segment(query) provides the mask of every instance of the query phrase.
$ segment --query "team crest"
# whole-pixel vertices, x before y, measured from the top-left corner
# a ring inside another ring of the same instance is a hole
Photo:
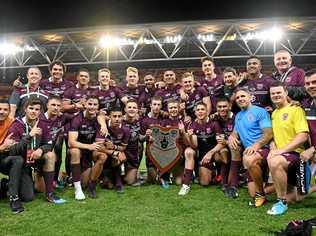
[[[253,114],[252,113],[248,113],[247,116],[247,120],[251,122],[255,120],[255,118]]]
[[[179,128],[167,128],[159,126],[152,126],[152,136],[154,141],[148,145],[147,144],[147,149],[150,159],[159,170],[161,174],[165,173],[173,167],[179,160],[181,156],[181,147],[178,141],[179,139]]]
[[[287,77],[285,80],[285,82],[290,82],[291,81],[291,77]]]
[[[257,88],[258,90],[262,90],[263,88],[263,84],[257,84]]]
[[[282,120],[287,120],[288,118],[288,113],[284,113],[283,115],[282,113]]]

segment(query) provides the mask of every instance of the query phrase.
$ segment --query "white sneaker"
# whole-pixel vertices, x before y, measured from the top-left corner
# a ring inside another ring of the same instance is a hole
[[[183,184],[182,185],[182,186],[178,194],[179,196],[183,196],[189,193],[190,189],[190,186]]]
[[[75,199],[81,201],[79,200],[84,200],[85,198],[85,196],[83,192],[81,191],[83,190],[76,190],[75,193]]]

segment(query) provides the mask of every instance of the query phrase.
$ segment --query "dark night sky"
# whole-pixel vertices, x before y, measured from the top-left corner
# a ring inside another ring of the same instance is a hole
[[[201,20],[212,19],[251,18],[293,16],[316,16],[316,1],[265,0],[266,1],[252,0],[239,0],[231,1],[219,0],[189,1],[181,0],[157,1],[149,0],[145,1],[141,0],[105,0],[101,1],[87,0],[82,2],[74,0],[70,1],[65,0],[63,1],[37,1],[27,0],[19,2],[1,0],[0,7],[0,33],[9,32],[15,32],[39,30],[76,27],[95,26],[117,24],[128,24],[171,21]]]

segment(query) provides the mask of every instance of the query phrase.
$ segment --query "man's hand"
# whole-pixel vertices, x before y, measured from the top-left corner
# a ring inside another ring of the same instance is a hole
[[[307,161],[313,158],[315,153],[315,148],[313,147],[311,147],[301,153],[300,155],[300,159],[303,161]]]
[[[181,134],[182,132],[182,135],[185,131],[185,127],[182,121],[180,121],[178,125],[178,127]]]
[[[251,146],[246,148],[243,153],[244,155],[248,155],[249,156],[255,154],[260,148],[256,143]]]
[[[201,162],[203,163],[201,164],[209,164],[211,161],[214,154],[213,152],[208,152],[203,158]]]
[[[230,135],[228,139],[229,146],[236,150],[238,150],[239,146],[240,146],[240,142],[237,137],[233,136],[235,135]]]
[[[191,136],[194,134],[194,130],[193,129],[189,129],[188,131],[187,129],[187,133],[190,137]]]
[[[37,120],[35,124],[29,134],[32,138],[33,137],[37,135],[40,136],[42,133],[42,129],[38,127],[37,126],[39,122],[39,120]]]
[[[16,79],[13,83],[13,87],[22,87],[23,85],[23,83],[18,79]]]
[[[5,139],[2,145],[4,151],[10,150],[8,149],[13,145],[17,143],[14,139],[11,139],[11,137],[13,134],[14,133],[10,133]]]
[[[91,151],[99,151],[102,147],[103,142],[102,141],[100,142],[95,142],[91,144],[90,144],[88,149]]]
[[[43,150],[39,148],[34,151],[32,153],[30,157],[30,160],[35,160],[40,159],[43,154]]]

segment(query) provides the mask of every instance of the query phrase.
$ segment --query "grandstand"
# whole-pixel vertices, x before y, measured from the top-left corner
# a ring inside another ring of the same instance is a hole
[[[240,70],[244,68],[246,58],[253,54],[262,58],[265,71],[271,72],[273,68],[272,56],[275,51],[282,48],[287,50],[293,55],[295,63],[306,69],[313,67],[316,55],[316,17],[304,18],[276,18],[232,20],[216,20],[160,23],[82,28],[59,29],[44,31],[27,32],[1,35],[2,41],[0,47],[0,93],[8,92],[7,86],[15,79],[17,71],[24,73],[29,66],[37,66],[42,68],[44,78],[48,75],[47,66],[54,60],[62,60],[68,67],[67,78],[73,79],[75,71],[80,67],[85,67],[94,72],[98,69],[105,66],[112,70],[114,78],[120,81],[124,78],[125,68],[130,65],[140,68],[140,76],[151,73],[160,78],[164,69],[169,68],[176,69],[177,74],[187,71],[194,71],[199,77],[200,65],[199,59],[204,56],[211,56],[216,60],[216,64],[219,70],[226,66],[233,66]]]

